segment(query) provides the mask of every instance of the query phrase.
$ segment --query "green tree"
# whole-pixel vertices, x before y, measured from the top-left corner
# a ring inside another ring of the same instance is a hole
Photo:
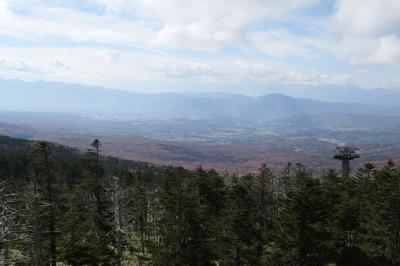
[[[239,178],[233,177],[232,182],[227,188],[225,200],[225,207],[223,213],[223,217],[224,225],[223,229],[224,245],[224,252],[221,265],[234,265],[238,266],[243,265],[257,265],[259,264],[257,256],[258,245],[257,245],[259,237],[257,227],[257,200],[255,194],[254,177],[250,175],[247,175]]]
[[[36,173],[41,181],[42,179],[42,192],[49,210],[46,216],[48,230],[47,234],[49,235],[49,246],[50,265],[56,266],[57,262],[57,254],[56,237],[57,233],[56,228],[56,203],[54,189],[54,182],[55,176],[52,170],[52,162],[50,157],[51,153],[49,145],[47,142],[38,142],[34,152],[36,156]]]
[[[298,165],[293,179],[295,183],[293,184],[292,189],[287,192],[285,197],[282,201],[278,214],[273,242],[270,248],[268,259],[270,264],[275,265],[297,265],[301,266],[310,265],[322,265],[326,262],[327,252],[324,241],[327,235],[325,224],[327,214],[329,211],[323,197],[324,193],[320,182],[312,177],[301,165]]]

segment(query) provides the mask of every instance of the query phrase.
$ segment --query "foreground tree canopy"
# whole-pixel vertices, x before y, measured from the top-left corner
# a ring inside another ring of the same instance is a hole
[[[36,143],[0,137],[0,257],[2,265],[164,265],[358,265],[400,265],[400,171],[391,160],[379,169],[368,163],[353,176],[339,177],[333,170],[322,176],[315,177],[300,164],[290,165],[278,172],[273,172],[266,165],[262,165],[258,173],[244,176],[221,175],[212,170],[199,169],[191,171],[182,168],[158,167],[149,164],[132,162],[101,156],[101,144],[97,139],[92,143],[87,154],[81,154],[63,147],[43,142]]]

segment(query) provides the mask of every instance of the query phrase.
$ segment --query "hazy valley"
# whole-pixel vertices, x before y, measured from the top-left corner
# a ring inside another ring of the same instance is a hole
[[[0,85],[0,97],[3,101],[0,116],[0,134],[37,140],[47,140],[84,150],[90,140],[96,137],[102,140],[104,153],[122,158],[162,164],[180,165],[192,168],[202,165],[207,168],[213,168],[223,171],[243,172],[256,170],[261,163],[266,162],[272,167],[281,167],[289,162],[300,162],[319,171],[327,170],[322,165],[337,168],[339,164],[332,159],[333,150],[339,145],[355,145],[361,149],[361,159],[356,162],[355,166],[367,161],[380,163],[388,158],[399,160],[400,156],[397,151],[400,146],[400,120],[399,111],[395,106],[383,105],[379,101],[389,93],[385,91],[375,104],[356,103],[341,103],[295,98],[280,94],[272,94],[255,97],[219,93],[211,94],[141,94],[75,85],[42,82],[32,83],[17,81],[2,81]],[[41,103],[42,98],[48,99],[53,96],[52,105]],[[371,91],[364,90],[364,95],[370,95]],[[347,94],[352,95],[351,87]],[[393,90],[390,94],[400,93]],[[6,86],[14,86],[12,90]]]

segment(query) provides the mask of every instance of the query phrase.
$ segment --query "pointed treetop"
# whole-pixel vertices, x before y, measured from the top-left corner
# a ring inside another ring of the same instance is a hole
[[[97,139],[95,139],[91,144],[91,146],[97,149],[99,149],[101,146],[101,142]]]

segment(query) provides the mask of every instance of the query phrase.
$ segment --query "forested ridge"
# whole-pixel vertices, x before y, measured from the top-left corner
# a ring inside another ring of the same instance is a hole
[[[267,164],[261,165],[258,173],[240,176],[220,174],[213,170],[198,169],[193,171],[177,167],[164,167],[101,156],[101,144],[97,139],[88,146],[88,152],[83,154],[71,149],[50,143],[29,141],[0,137],[0,260],[3,265],[175,265],[394,265],[400,265],[400,169],[390,160],[380,169],[368,163],[349,177],[341,177],[332,170],[321,176],[313,176],[312,171],[300,164],[289,164],[283,169],[269,169]]]

